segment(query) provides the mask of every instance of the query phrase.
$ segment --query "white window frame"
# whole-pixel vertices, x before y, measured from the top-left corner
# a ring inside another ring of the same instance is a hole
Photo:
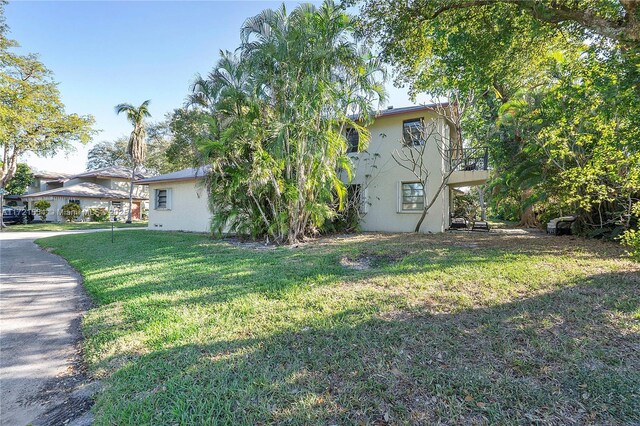
[[[427,201],[427,190],[426,186],[423,186],[423,208],[419,209],[403,209],[403,196],[404,194],[403,189],[403,185],[408,184],[420,184],[421,182],[413,180],[409,181],[399,181],[397,187],[397,212],[404,214],[421,214]]]
[[[158,210],[162,211],[167,210],[171,210],[172,194],[171,188],[158,188],[154,190],[154,210]],[[165,207],[159,207],[158,204],[159,193],[161,191],[165,191],[166,193]]]

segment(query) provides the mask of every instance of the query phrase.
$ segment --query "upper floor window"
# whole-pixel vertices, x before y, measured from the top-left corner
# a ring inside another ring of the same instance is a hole
[[[424,120],[421,118],[415,118],[417,119],[403,120],[403,141],[405,145],[411,146],[422,145],[425,143],[424,136]]]
[[[359,140],[359,135],[355,128],[348,128],[346,129],[347,149],[347,153],[351,153],[358,152]]]

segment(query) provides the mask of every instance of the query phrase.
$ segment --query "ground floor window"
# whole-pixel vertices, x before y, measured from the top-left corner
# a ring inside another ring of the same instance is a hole
[[[419,182],[401,182],[401,211],[422,211],[424,208],[424,202],[425,194],[423,185]]]
[[[155,209],[171,209],[171,193],[170,189],[155,189]]]
[[[67,202],[70,204],[73,204],[80,205],[80,200],[78,199],[71,199]]]
[[[112,200],[111,205],[112,210],[122,210],[122,202],[120,201],[113,201]]]

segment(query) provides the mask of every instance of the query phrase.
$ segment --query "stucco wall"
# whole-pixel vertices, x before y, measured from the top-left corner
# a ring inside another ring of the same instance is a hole
[[[210,223],[211,215],[208,206],[208,199],[207,192],[202,183],[202,179],[195,180],[179,181],[149,184],[149,229],[156,230],[179,230],[193,232],[210,232]],[[156,191],[161,189],[170,190],[170,201],[167,209],[156,209]]]
[[[400,209],[401,182],[416,182],[416,177],[412,172],[399,166],[391,155],[395,149],[402,150],[403,121],[423,117],[426,123],[437,117],[434,112],[420,111],[413,113],[379,118],[370,126],[371,140],[366,151],[350,154],[354,165],[354,180],[350,183],[362,185],[365,189],[366,200],[365,213],[361,221],[362,229],[368,231],[401,232],[412,232],[422,212],[405,212]],[[440,177],[444,169],[444,161],[438,150],[435,138],[443,138],[439,134],[433,136],[427,141],[424,154],[424,162],[431,175],[426,188],[426,201],[430,200],[437,191],[441,181]],[[421,232],[443,232],[448,225],[449,205],[449,189],[445,188],[429,211],[421,227]],[[440,120],[437,125],[442,127],[445,123]],[[439,133],[443,133],[444,128],[439,126]]]

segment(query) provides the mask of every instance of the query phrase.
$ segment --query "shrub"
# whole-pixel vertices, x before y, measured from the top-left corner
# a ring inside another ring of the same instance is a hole
[[[92,221],[100,222],[104,222],[109,221],[110,215],[109,216],[109,211],[105,208],[91,208],[93,209],[89,209],[89,214],[91,218]]]
[[[73,203],[68,203],[63,205],[61,209],[61,213],[64,218],[68,221],[73,221],[79,217],[82,212],[80,205]]]
[[[622,244],[630,248],[629,255],[637,261],[640,261],[640,232],[632,229],[629,229],[622,234],[620,238]]]
[[[39,200],[34,203],[34,206],[36,210],[36,214],[40,217],[41,221],[45,222],[48,213],[48,209],[51,207],[51,203],[45,200]]]

